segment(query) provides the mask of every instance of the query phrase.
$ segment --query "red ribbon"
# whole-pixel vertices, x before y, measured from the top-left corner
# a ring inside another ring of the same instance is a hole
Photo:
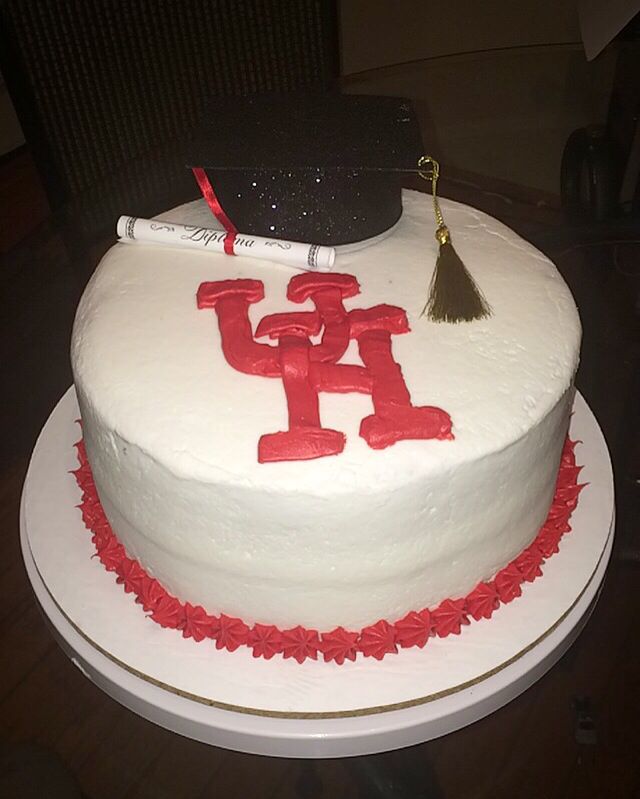
[[[202,193],[204,198],[215,216],[223,226],[226,232],[224,240],[224,249],[226,254],[231,255],[235,255],[234,248],[234,242],[237,235],[238,231],[223,209],[203,168],[192,168],[192,171]]]

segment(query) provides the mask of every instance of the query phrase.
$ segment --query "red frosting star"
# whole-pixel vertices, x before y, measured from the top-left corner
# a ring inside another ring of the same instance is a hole
[[[225,648],[231,652],[235,651],[238,647],[246,643],[248,639],[249,627],[240,619],[221,614],[219,618],[218,628],[215,634],[217,649]]]
[[[213,638],[219,626],[219,620],[215,617],[210,615],[200,606],[193,606],[189,603],[185,603],[184,608],[184,623],[182,629],[182,634],[184,638],[192,638],[197,642],[204,640],[206,638]]]
[[[121,562],[126,556],[124,548],[117,540],[115,537],[111,537],[103,548],[99,551],[98,556],[100,560],[107,570],[108,571],[117,571],[118,568]]]
[[[375,624],[364,628],[361,633],[358,647],[365,657],[373,657],[378,660],[382,660],[386,653],[397,653],[397,647],[395,641],[395,629],[385,620],[380,620]]]
[[[87,461],[86,449],[85,446],[84,439],[80,439],[79,441],[74,444],[75,449],[76,447],[78,459],[81,465]]]
[[[160,601],[166,594],[165,590],[158,581],[146,575],[141,584],[139,592],[136,601],[141,604],[146,612],[153,612]]]
[[[514,563],[521,573],[524,581],[531,582],[538,577],[542,575],[542,571],[540,566],[543,561],[543,556],[538,548],[530,547],[525,550],[515,559]]]
[[[163,627],[181,629],[184,623],[185,616],[182,604],[174,597],[165,592],[164,596],[160,598],[152,612],[150,618],[155,621]]]
[[[405,648],[415,646],[422,648],[428,640],[431,634],[431,615],[428,608],[418,612],[414,611],[409,612],[405,617],[395,623],[396,641],[401,647]]]
[[[565,465],[559,472],[557,482],[557,489],[563,489],[567,487],[574,489],[577,485],[577,480],[579,475],[583,468],[583,466],[571,465]]]
[[[247,645],[252,648],[253,657],[263,657],[268,660],[272,658],[275,654],[281,654],[283,650],[283,634],[273,625],[269,625],[255,624],[250,631],[248,636]]]
[[[557,529],[549,525],[545,524],[535,540],[535,544],[545,558],[548,558],[555,553],[559,551],[559,543],[562,533]]]
[[[82,499],[85,500],[90,496],[91,489],[95,488],[91,471],[88,462],[84,460],[78,468],[74,470],[70,470],[70,473],[74,475],[78,483],[84,485],[84,490]]]
[[[89,529],[94,529],[99,526],[104,526],[108,524],[102,508],[100,505],[92,501],[83,500],[83,501],[79,507],[82,515],[83,521]]]
[[[356,661],[356,654],[358,650],[357,643],[359,636],[358,632],[350,632],[340,626],[329,632],[322,633],[320,647],[325,662],[335,661],[338,665],[342,665],[346,659]]]
[[[566,437],[563,447],[561,459],[563,465],[574,465],[575,461],[574,450],[578,442],[579,441],[574,441]]]
[[[300,664],[307,658],[317,660],[317,655],[320,644],[319,636],[317,631],[305,629],[301,625],[294,628],[282,631],[282,648],[284,659],[293,658]]]
[[[465,598],[456,600],[448,599],[443,601],[436,609],[432,611],[432,621],[434,630],[437,636],[444,637],[450,634],[459,634],[462,626],[470,623],[465,611]]]
[[[504,603],[508,603],[522,594],[521,585],[523,579],[521,574],[515,563],[510,563],[496,574],[494,581],[500,600]]]
[[[125,557],[120,563],[117,572],[118,576],[116,582],[123,585],[125,592],[138,594],[146,575],[144,571],[138,562],[132,559]]]
[[[476,587],[466,598],[465,606],[467,610],[476,621],[482,618],[489,619],[500,604],[498,595],[494,582],[481,582]]]
[[[97,529],[92,538],[92,540],[97,550],[96,554],[99,554],[103,549],[109,545],[111,541],[115,538],[110,528],[101,527]]]

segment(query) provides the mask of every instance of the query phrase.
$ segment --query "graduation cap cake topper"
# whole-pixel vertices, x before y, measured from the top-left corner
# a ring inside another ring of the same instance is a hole
[[[203,168],[228,219],[242,232],[332,246],[364,241],[385,231],[396,223],[402,214],[401,193],[403,171],[416,171],[417,161],[424,151],[419,128],[409,102],[400,98],[325,94],[290,94],[217,99],[209,105],[207,120],[189,158],[189,167]]]
[[[453,322],[472,319],[489,313],[486,303],[475,309],[467,300],[450,311],[443,308],[454,289],[468,298],[468,283],[472,284],[471,296],[479,293],[454,251],[435,196],[437,173],[425,171],[434,161],[426,161],[419,126],[409,99],[366,95],[311,94],[297,94],[218,98],[209,105],[206,120],[186,159],[212,211],[227,232],[225,251],[231,255],[237,232],[331,247],[365,241],[391,229],[402,216],[402,185],[405,174],[436,175],[432,183],[441,250],[425,312],[432,320]]]

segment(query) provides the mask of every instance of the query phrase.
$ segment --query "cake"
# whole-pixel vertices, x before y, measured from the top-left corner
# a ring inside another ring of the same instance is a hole
[[[546,552],[532,546],[549,516],[564,450],[568,491],[561,498],[551,555],[577,497],[574,463],[566,444],[581,334],[575,302],[553,263],[503,224],[473,208],[444,200],[441,207],[459,253],[492,308],[490,317],[454,324],[432,321],[422,312],[438,252],[431,196],[404,190],[401,219],[365,247],[339,249],[332,273],[302,272],[270,261],[159,246],[117,244],[106,254],[81,298],[73,330],[72,361],[83,432],[85,509],[107,564],[160,622],[231,649],[245,643],[264,656],[285,652],[300,660],[323,652],[326,660],[353,659],[358,651],[378,658],[400,646],[425,643],[439,617],[438,635],[458,631],[469,615],[488,616],[538,572]],[[209,212],[203,199],[163,215],[174,222],[200,225]]]
[[[322,393],[320,403],[323,427],[345,433],[342,453],[306,461],[258,462],[258,445],[262,435],[287,428],[287,405],[281,380],[243,374],[226,362],[214,311],[196,308],[197,289],[212,278],[259,280],[264,284],[264,300],[250,306],[254,330],[262,315],[300,308],[285,297],[292,271],[268,262],[163,248],[116,245],[104,258],[80,302],[73,334],[73,366],[88,457],[105,513],[126,551],[178,599],[239,619],[287,628],[299,625],[319,630],[356,629],[464,595],[507,564],[531,543],[546,517],[552,499],[572,402],[572,380],[578,357],[580,326],[571,295],[552,264],[501,224],[472,209],[452,203],[443,204],[460,253],[474,268],[494,311],[489,319],[466,325],[441,325],[421,317],[425,290],[425,261],[435,260],[435,247],[425,246],[429,197],[407,192],[402,220],[390,238],[357,252],[337,256],[337,268],[358,280],[360,293],[343,301],[348,310],[388,303],[405,309],[411,332],[393,337],[393,350],[414,404],[443,408],[451,418],[453,439],[403,440],[381,450],[372,449],[360,435],[360,421],[372,414],[368,395]],[[351,341],[343,361],[357,365],[359,357]]]

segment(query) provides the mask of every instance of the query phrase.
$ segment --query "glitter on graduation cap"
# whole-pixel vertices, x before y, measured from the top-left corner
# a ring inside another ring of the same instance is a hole
[[[401,217],[402,172],[415,172],[418,160],[424,151],[417,122],[409,101],[393,97],[321,94],[291,94],[218,99],[211,103],[202,134],[190,157],[190,166],[203,168],[226,215],[243,232],[333,246],[366,240],[387,230]]]
[[[425,173],[424,148],[411,102],[405,98],[362,95],[298,94],[219,98],[210,103],[201,131],[186,158],[210,207],[227,232],[226,252],[233,253],[233,239],[237,232],[328,246],[336,246],[365,241],[389,231],[402,216],[402,186],[407,174],[420,174],[431,180],[432,173]],[[488,315],[488,309],[471,278],[453,250],[447,231],[446,243],[437,237],[442,249],[430,293],[437,288],[438,302],[427,302],[426,315],[434,321],[466,321]],[[459,307],[451,293],[461,292],[468,299]],[[480,305],[469,304],[468,297],[476,295],[482,299]],[[439,231],[447,230],[436,214]],[[447,277],[450,271],[453,279],[449,287]]]

